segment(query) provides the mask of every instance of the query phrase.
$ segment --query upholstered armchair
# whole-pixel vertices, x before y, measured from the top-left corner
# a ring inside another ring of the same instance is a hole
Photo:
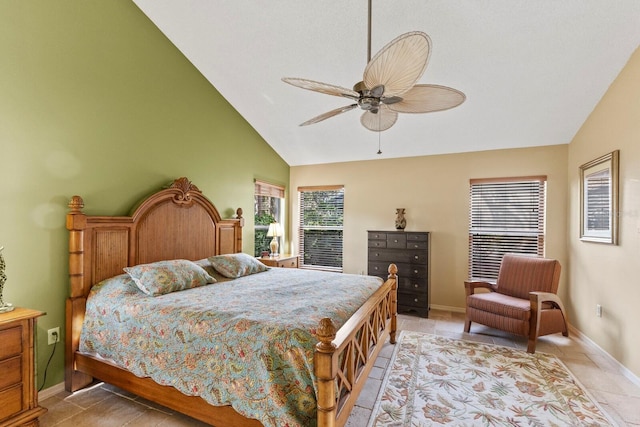
[[[483,281],[465,281],[466,299],[466,317],[464,331],[470,332],[471,321],[515,334],[528,337],[528,352],[534,354],[537,337],[559,332],[568,337],[568,325],[566,312],[560,298],[556,295],[562,266],[557,260],[514,254],[505,254],[501,263],[498,278],[495,284]],[[489,292],[474,292],[480,288],[489,290]]]

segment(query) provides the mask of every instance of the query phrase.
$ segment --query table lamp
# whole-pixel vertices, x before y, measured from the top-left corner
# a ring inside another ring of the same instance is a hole
[[[278,256],[278,252],[279,246],[278,239],[283,233],[282,228],[280,224],[276,222],[270,224],[267,233],[267,237],[273,237],[270,243],[271,257],[275,257]]]

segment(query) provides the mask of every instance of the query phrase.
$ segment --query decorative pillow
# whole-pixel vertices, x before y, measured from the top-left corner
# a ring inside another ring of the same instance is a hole
[[[218,283],[233,280],[221,274],[214,268],[209,259],[205,258],[205,259],[194,261],[197,265],[203,268],[209,275],[213,277],[217,284]]]
[[[125,267],[124,270],[133,280],[139,289],[146,294],[153,296],[163,295],[172,292],[193,288],[211,283],[215,283],[215,279],[208,274],[203,268],[190,261],[186,260],[178,259],[139,265],[131,267]]]
[[[231,278],[236,278],[256,273],[267,271],[269,268],[248,254],[240,253],[230,254],[214,256],[208,258],[214,269],[224,276]]]

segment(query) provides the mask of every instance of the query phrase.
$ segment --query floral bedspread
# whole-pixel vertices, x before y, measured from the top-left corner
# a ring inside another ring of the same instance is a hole
[[[320,319],[329,316],[339,328],[381,285],[381,279],[375,277],[279,268],[272,268],[265,272],[155,297],[142,293],[127,275],[117,276],[94,286],[88,298],[80,345],[80,352],[96,354],[109,359],[140,377],[150,377],[159,384],[172,386],[188,395],[197,395],[213,405],[232,405],[235,410],[250,418],[256,418],[266,426],[316,426],[316,387],[313,369],[313,349],[317,340],[313,335]]]

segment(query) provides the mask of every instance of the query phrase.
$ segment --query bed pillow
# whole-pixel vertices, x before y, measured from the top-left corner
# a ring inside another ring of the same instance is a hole
[[[224,276],[230,278],[236,278],[262,272],[267,271],[269,268],[248,254],[240,253],[230,254],[214,256],[208,258],[214,269]]]
[[[203,268],[190,261],[181,259],[177,260],[158,261],[154,263],[137,265],[132,267],[125,267],[124,270],[133,280],[139,289],[147,295],[156,296],[197,287],[211,283],[215,283],[215,279],[208,274]]]

